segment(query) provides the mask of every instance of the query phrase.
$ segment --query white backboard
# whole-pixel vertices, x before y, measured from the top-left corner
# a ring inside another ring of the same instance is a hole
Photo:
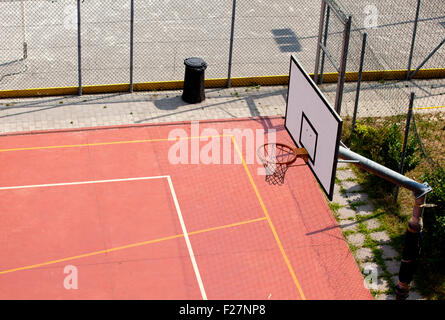
[[[301,148],[305,148],[309,155],[309,159],[308,164],[320,184],[330,200],[332,200],[337,166],[338,154],[342,125],[342,120],[330,105],[324,96],[310,77],[304,70],[292,54],[291,58],[285,122],[285,127],[296,145]]]

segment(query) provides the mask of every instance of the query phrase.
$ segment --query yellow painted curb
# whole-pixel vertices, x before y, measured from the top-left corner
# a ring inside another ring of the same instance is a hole
[[[41,88],[14,90],[6,90],[0,91],[0,99],[51,96],[76,95],[78,92],[78,87],[56,87],[52,88]],[[262,85],[262,86],[281,85],[288,85],[289,75],[273,75],[271,76],[245,77],[231,78],[231,86],[236,87],[242,87]],[[362,77],[363,81],[406,80],[407,70],[384,70],[382,71],[364,71]],[[181,90],[185,81],[179,80],[177,81],[166,81],[139,83],[135,83],[133,87],[135,91]],[[82,87],[83,94],[92,94],[128,92],[130,88],[130,84],[109,84],[105,85],[91,85]],[[427,69],[419,70],[414,78],[417,79],[434,79],[445,78],[445,68],[439,68],[435,69]],[[219,79],[205,79],[205,88],[223,88],[227,86],[227,79],[221,78]],[[336,83],[338,78],[338,73],[325,73],[323,76],[323,83]],[[353,82],[358,80],[358,72],[348,72],[345,76],[345,82]]]

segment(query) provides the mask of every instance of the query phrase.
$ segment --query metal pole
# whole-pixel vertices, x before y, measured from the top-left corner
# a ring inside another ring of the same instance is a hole
[[[133,94],[133,83],[134,63],[134,0],[131,0],[130,19],[130,85],[129,92]]]
[[[375,162],[348,149],[339,145],[339,158],[346,160],[353,160],[355,165],[384,179],[392,183],[400,186],[412,191],[416,199],[422,197],[433,190],[427,183],[422,184],[415,181],[397,172]]]
[[[416,199],[413,209],[413,214],[410,220],[405,236],[404,246],[402,256],[399,272],[399,278],[398,283],[396,286],[396,300],[405,300],[408,298],[411,285],[417,266],[417,261],[421,247],[421,240],[420,236],[422,228],[421,221],[426,200],[426,195]]]
[[[326,20],[325,24],[326,23],[325,27],[323,43],[324,47],[326,47],[327,43],[328,32],[330,13],[330,8],[329,6],[327,7]],[[324,50],[322,55],[321,62],[321,66],[319,83],[322,84],[323,82],[324,65],[325,59],[325,54]]]
[[[411,46],[408,64],[407,73],[406,78],[409,79],[409,76],[411,72],[411,68],[412,62],[413,53],[415,45],[415,41],[418,23],[419,14],[420,10],[421,0],[417,0],[417,5],[415,19],[413,32]]]
[[[408,111],[405,130],[405,134],[402,152],[401,160],[400,164],[399,169],[400,174],[404,175],[404,163],[406,154],[406,150],[409,133],[410,124],[412,116],[413,108],[413,107],[415,96],[414,92],[412,92],[410,98],[409,110]],[[396,203],[398,196],[399,192],[399,188],[397,185],[395,193],[394,200]]]
[[[78,48],[78,95],[82,95],[82,78],[81,57],[81,4],[81,0],[77,0],[77,28]]]
[[[349,16],[346,22],[344,31],[344,35],[342,53],[340,69],[338,80],[335,107],[336,111],[340,116],[341,112],[341,106],[345,79],[346,69],[347,58],[349,43],[351,28],[352,16]]]
[[[232,14],[231,31],[230,42],[229,57],[228,72],[227,87],[231,87],[231,79],[232,59],[233,53],[234,33],[235,24],[236,8],[236,0],[233,0],[232,10]]]
[[[363,34],[362,47],[360,62],[360,66],[359,69],[357,86],[354,110],[352,124],[352,131],[353,133],[355,129],[356,119],[357,115],[359,98],[361,86],[363,67],[364,63],[366,44],[367,38],[367,34],[366,32]]]
[[[320,15],[319,32],[317,43],[317,47],[315,64],[314,79],[313,79],[315,83],[318,83],[319,78],[318,71],[319,73],[320,56],[322,35],[323,33],[324,22],[326,7],[326,0],[322,0],[321,11]]]
[[[445,37],[440,44],[429,54],[426,58],[416,69],[408,78],[410,81],[415,75],[423,66],[437,51],[445,42]]]
[[[27,59],[27,47],[26,30],[25,11],[24,5],[24,1],[22,0],[21,3],[22,22],[23,34],[23,59]]]

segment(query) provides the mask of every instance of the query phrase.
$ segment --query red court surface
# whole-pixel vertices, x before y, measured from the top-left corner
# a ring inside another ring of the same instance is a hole
[[[237,129],[253,132],[258,129],[277,129],[277,141],[292,144],[280,118],[200,122],[198,131],[192,132],[191,123],[181,123],[32,133],[0,136],[0,275],[0,299],[306,299],[372,299],[372,295],[364,286],[362,276],[320,189],[312,173],[302,160],[297,160],[298,166],[288,169],[284,186],[270,186],[257,171],[263,166],[250,158],[253,149],[224,130]],[[197,148],[202,153],[208,153],[210,140],[222,164],[191,163],[172,163],[172,150],[182,142],[190,155]],[[176,141],[168,138],[172,131],[179,130],[188,136]],[[228,145],[231,163],[222,165],[223,153],[227,156]],[[65,288],[66,282],[77,283],[77,288]]]

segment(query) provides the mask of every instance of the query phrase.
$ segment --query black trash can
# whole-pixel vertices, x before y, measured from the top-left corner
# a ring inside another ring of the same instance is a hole
[[[206,63],[203,59],[195,57],[184,59],[184,63],[186,67],[185,70],[184,86],[182,98],[185,102],[192,103],[198,103],[205,100],[204,83],[205,76],[205,71],[207,67]]]

